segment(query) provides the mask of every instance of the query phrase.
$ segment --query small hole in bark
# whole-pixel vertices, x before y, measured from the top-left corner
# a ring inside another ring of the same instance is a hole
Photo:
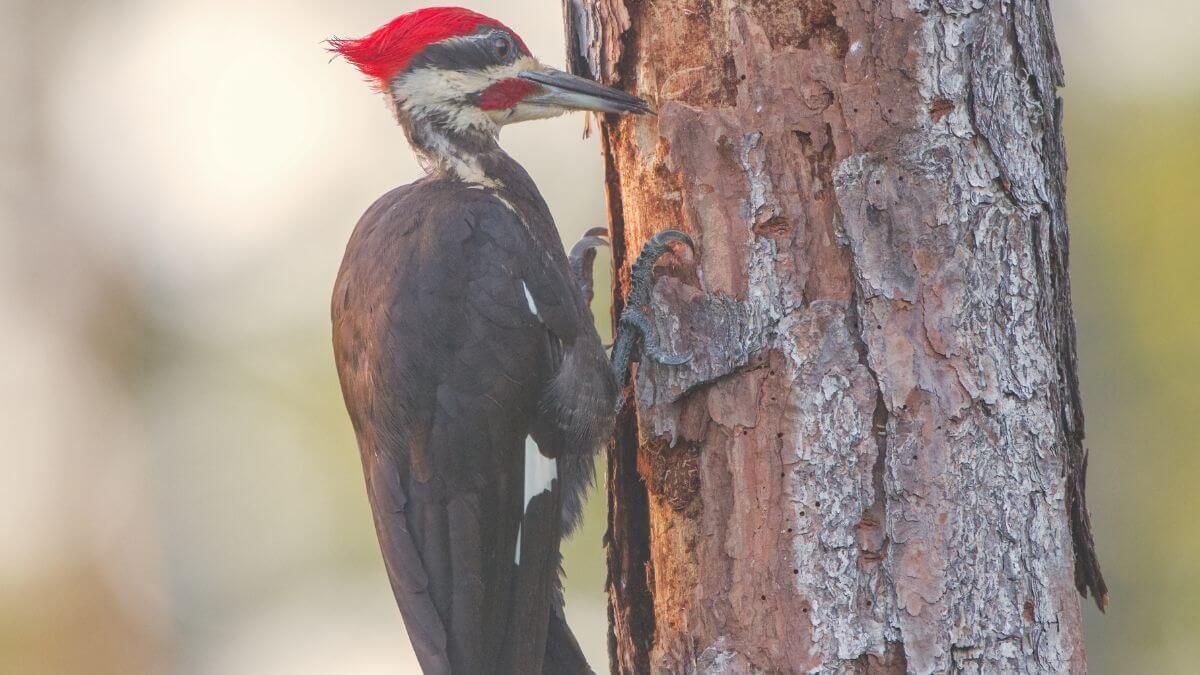
[[[785,477],[785,473],[781,472],[780,475],[781,478]]]
[[[819,508],[821,504],[820,501],[816,501],[818,502],[815,502],[815,506]]]
[[[852,108],[852,110],[854,113],[858,113],[859,109],[856,107],[854,108]]]
[[[878,324],[877,325],[877,329],[882,329],[882,326]]]
[[[745,81],[746,79],[746,75],[743,74],[739,76],[739,80],[741,81]]]
[[[805,516],[806,514],[806,512],[804,511],[800,511],[799,514],[801,516]],[[791,531],[790,528],[789,531]]]
[[[793,573],[794,575],[798,575],[799,571],[798,569],[793,569]]]
[[[891,114],[892,113],[895,111],[891,108],[888,108],[887,111],[887,113]]]
[[[779,432],[776,434],[777,438],[782,439],[784,436],[783,432]]]
[[[880,185],[881,183],[882,182],[878,179],[877,179],[873,182],[877,185]]]
[[[794,529],[789,527],[787,530],[788,533],[792,533]]]
[[[930,115],[934,121],[938,121],[950,113],[955,107],[954,103],[946,99],[937,99],[932,104],[930,108]]]
[[[867,600],[866,603],[868,607],[872,606],[873,604],[873,602],[871,600]]]
[[[803,608],[803,613],[808,613],[808,608]]]
[[[902,175],[898,177],[898,179],[900,182],[904,182],[905,181],[905,177]]]
[[[760,600],[764,601],[766,600],[766,596],[765,595],[761,595],[760,598]]]
[[[912,455],[912,459],[915,460],[919,459],[918,458],[918,456],[916,455]]]

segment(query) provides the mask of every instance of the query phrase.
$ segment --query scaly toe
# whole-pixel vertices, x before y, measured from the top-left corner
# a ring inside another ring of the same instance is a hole
[[[651,273],[656,262],[663,256],[671,250],[670,243],[675,242],[683,243],[688,246],[690,250],[695,251],[695,244],[691,237],[685,233],[677,230],[665,230],[656,234],[645,244],[631,268],[631,280],[627,303],[632,306],[641,306],[647,304],[649,299],[651,283]]]
[[[679,242],[684,244],[694,253],[696,249],[694,241],[689,235],[681,231],[672,229],[668,229],[658,233],[649,241],[668,250],[670,242]],[[667,252],[664,249],[663,253]]]
[[[673,354],[662,348],[659,335],[652,322],[640,308],[629,307],[622,313],[621,322],[623,326],[628,326],[640,335],[642,344],[642,352],[656,362],[665,365],[676,366],[685,364],[692,360],[694,354],[690,351],[680,354]]]
[[[607,239],[607,230],[603,228],[592,228],[587,231],[584,237],[573,246],[569,255],[569,265],[578,285],[586,300],[590,305],[593,295],[593,270],[597,247],[610,245]]]

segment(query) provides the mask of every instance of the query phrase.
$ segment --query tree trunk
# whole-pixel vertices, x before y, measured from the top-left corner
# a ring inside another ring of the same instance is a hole
[[[609,584],[613,672],[998,671],[1084,672],[1078,590],[1105,599],[1083,502],[1085,455],[1069,294],[1058,60],[1046,0],[566,0],[571,68],[641,95],[659,111],[655,116],[605,120],[601,125],[619,292],[628,286],[628,265],[649,235],[668,226],[690,231],[699,243],[696,259],[660,269],[651,312],[675,351],[695,350],[695,361],[679,369],[643,363],[636,373],[636,409],[625,414],[609,459]]]

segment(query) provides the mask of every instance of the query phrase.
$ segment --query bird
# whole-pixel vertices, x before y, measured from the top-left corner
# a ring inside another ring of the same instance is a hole
[[[549,209],[530,175],[500,147],[498,137],[503,126],[575,112],[642,115],[652,111],[640,97],[543,65],[518,35],[499,21],[463,8],[434,6],[403,14],[363,38],[331,38],[328,48],[357,68],[385,100],[427,175],[415,182],[393,189],[368,208],[349,238],[332,296],[333,347],[340,383],[362,461],[368,497],[387,575],[419,664],[428,674],[592,673],[563,612],[560,541],[577,527],[597,454],[610,435],[629,361],[642,353],[666,365],[686,363],[692,356],[664,351],[647,316],[649,269],[678,242],[694,250],[690,236],[668,229],[649,240],[633,267],[634,287],[618,325],[611,359],[594,326],[589,306],[594,249],[607,243],[602,230],[593,230],[567,254]]]

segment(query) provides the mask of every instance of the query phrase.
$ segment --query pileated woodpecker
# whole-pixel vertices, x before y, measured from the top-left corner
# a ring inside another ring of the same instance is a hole
[[[685,234],[669,230],[652,239],[636,264],[630,305],[619,323],[612,364],[606,356],[589,309],[592,248],[604,241],[593,231],[568,258],[544,199],[525,170],[498,146],[498,132],[506,124],[555,116],[570,110],[639,114],[650,112],[641,98],[541,65],[518,36],[496,20],[459,8],[428,8],[400,16],[363,39],[331,39],[331,48],[352,63],[382,91],[428,174],[415,183],[392,190],[369,208],[352,233],[331,301],[335,354],[345,400],[360,448],[369,497],[388,575],[419,662],[426,673],[566,673],[591,672],[563,616],[559,543],[576,525],[592,475],[594,455],[609,434],[626,365],[639,342],[648,356],[667,364],[689,359],[662,353],[640,308],[647,301],[649,269],[674,240],[692,246]]]

